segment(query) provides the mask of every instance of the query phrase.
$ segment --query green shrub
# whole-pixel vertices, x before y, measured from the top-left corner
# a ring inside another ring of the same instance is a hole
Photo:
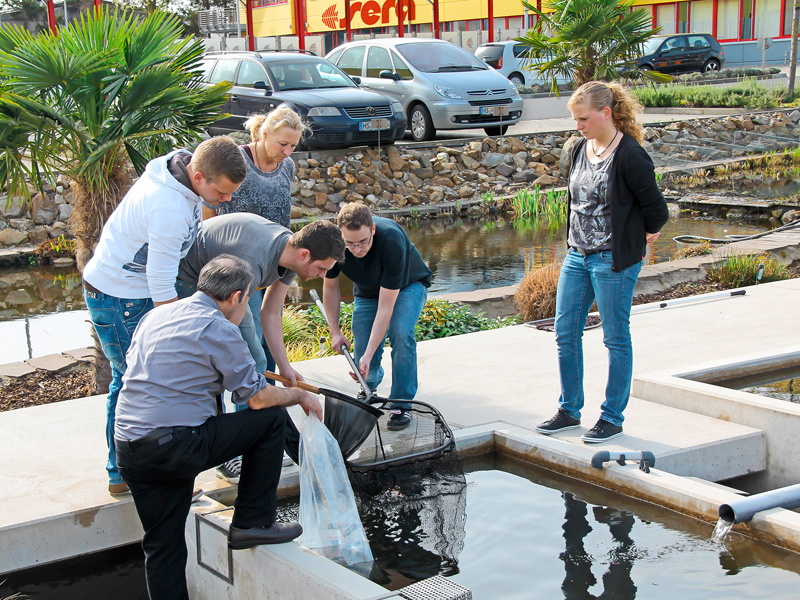
[[[416,327],[416,340],[421,341],[504,327],[519,324],[520,320],[516,317],[490,319],[481,314],[472,314],[468,307],[439,299],[430,299],[426,302]],[[307,308],[291,306],[285,308],[283,316],[284,340],[290,362],[294,362],[327,356],[336,354],[331,346],[330,331],[321,313],[315,304]],[[342,303],[340,315],[340,329],[352,344],[352,334],[351,327],[353,308],[353,303]]]
[[[640,87],[632,90],[643,106],[650,107],[742,107],[764,109],[774,108],[780,105],[787,89],[780,87],[767,87],[758,83],[751,78],[727,87],[710,85],[690,86],[676,84],[671,84],[655,87]]]
[[[760,264],[764,264],[764,271],[761,279],[762,283],[792,278],[787,268],[772,257],[765,254],[757,255],[734,254],[727,257],[719,264],[709,270],[709,279],[714,282],[719,283],[722,289],[728,289],[756,284],[758,270]]]

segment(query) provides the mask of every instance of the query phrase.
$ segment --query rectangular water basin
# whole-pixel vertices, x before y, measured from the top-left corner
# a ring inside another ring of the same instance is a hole
[[[188,568],[191,595],[196,600],[224,597],[233,600],[260,597],[378,600],[416,581],[441,573],[472,590],[474,599],[581,597],[603,594],[621,598],[672,598],[679,594],[692,598],[735,598],[734,585],[749,597],[791,598],[800,582],[799,555],[738,535],[719,548],[710,538],[719,504],[738,497],[733,489],[652,469],[650,473],[641,472],[635,464],[610,464],[601,470],[590,467],[593,450],[546,437],[506,424],[491,424],[455,432],[466,473],[466,485],[459,491],[449,484],[447,493],[428,493],[423,479],[405,476],[386,484],[384,501],[364,505],[361,515],[377,560],[368,579],[294,543],[229,553],[223,542],[232,510],[211,500],[194,509],[187,524],[187,539],[192,543]],[[785,547],[800,549],[800,515],[779,509],[757,519],[768,524]],[[282,503],[283,516],[291,519],[298,503],[289,500]],[[750,527],[736,526],[735,532],[754,533]]]

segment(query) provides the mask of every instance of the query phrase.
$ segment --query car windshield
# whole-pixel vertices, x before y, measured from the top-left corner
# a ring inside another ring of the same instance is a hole
[[[410,43],[396,46],[397,51],[418,70],[424,72],[447,72],[481,70],[487,70],[486,64],[468,52],[452,44],[440,43],[433,44],[429,43]]]
[[[661,44],[665,39],[660,37],[658,38],[651,38],[646,41],[643,45],[643,55],[649,55],[655,53]]]
[[[503,55],[504,46],[500,45],[486,45],[478,47],[475,54],[481,59],[488,61],[496,60]]]
[[[294,61],[282,61],[270,62],[265,64],[277,90],[283,91],[296,90],[338,88],[349,88],[356,87],[353,81],[337,67],[328,61],[321,59],[317,61],[310,60]]]

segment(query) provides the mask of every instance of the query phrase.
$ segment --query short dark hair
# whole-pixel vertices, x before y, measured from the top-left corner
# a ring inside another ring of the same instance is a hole
[[[344,239],[340,230],[334,223],[326,220],[318,220],[310,223],[290,236],[290,244],[295,248],[300,248],[308,250],[312,261],[323,260],[334,258],[338,263],[345,260],[345,246]]]
[[[252,272],[248,263],[241,258],[228,254],[220,254],[205,264],[200,273],[197,285],[197,289],[207,294],[215,300],[221,302],[228,301],[237,290],[243,292],[240,301],[250,294],[254,279]]]
[[[373,221],[371,213],[369,209],[366,205],[356,202],[351,202],[344,205],[341,209],[337,218],[337,223],[339,228],[343,227],[352,230],[357,230],[364,226],[372,227]]]
[[[220,177],[226,177],[232,184],[239,184],[244,181],[247,171],[247,166],[238,145],[229,136],[220,136],[206,140],[196,147],[191,160],[192,167],[201,173],[209,182],[218,182]]]

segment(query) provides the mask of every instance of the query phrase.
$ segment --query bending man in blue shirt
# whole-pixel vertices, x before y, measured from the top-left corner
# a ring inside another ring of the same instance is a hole
[[[392,387],[389,398],[399,400],[412,400],[418,390],[415,327],[427,298],[427,289],[431,283],[431,272],[403,229],[392,220],[373,216],[364,204],[350,203],[342,207],[337,220],[348,250],[345,260],[328,270],[323,288],[323,302],[330,321],[333,348],[338,351],[344,343],[349,349],[349,343],[339,329],[340,295],[338,277],[341,272],[354,283],[355,296],[352,323],[356,359],[360,372],[373,392],[380,383],[384,373],[381,362],[385,340],[389,338],[392,349]],[[391,430],[405,429],[411,423],[407,411],[411,405],[400,401],[391,403],[392,414],[386,426]]]
[[[281,407],[297,405],[323,419],[318,398],[296,388],[285,389],[267,385],[264,376],[258,372],[237,327],[245,313],[254,278],[246,261],[228,254],[213,259],[202,269],[194,296],[153,309],[142,318],[133,336],[116,411],[115,442],[120,473],[130,489],[144,530],[143,541],[148,591],[152,600],[189,600],[185,577],[187,554],[183,531],[190,507],[195,475],[241,454],[243,468],[227,543],[233,549],[287,542],[299,536],[303,529],[296,523],[276,524],[276,494],[281,471],[286,413]],[[225,389],[231,391],[234,403],[248,405],[250,410],[215,416],[216,396]]]

